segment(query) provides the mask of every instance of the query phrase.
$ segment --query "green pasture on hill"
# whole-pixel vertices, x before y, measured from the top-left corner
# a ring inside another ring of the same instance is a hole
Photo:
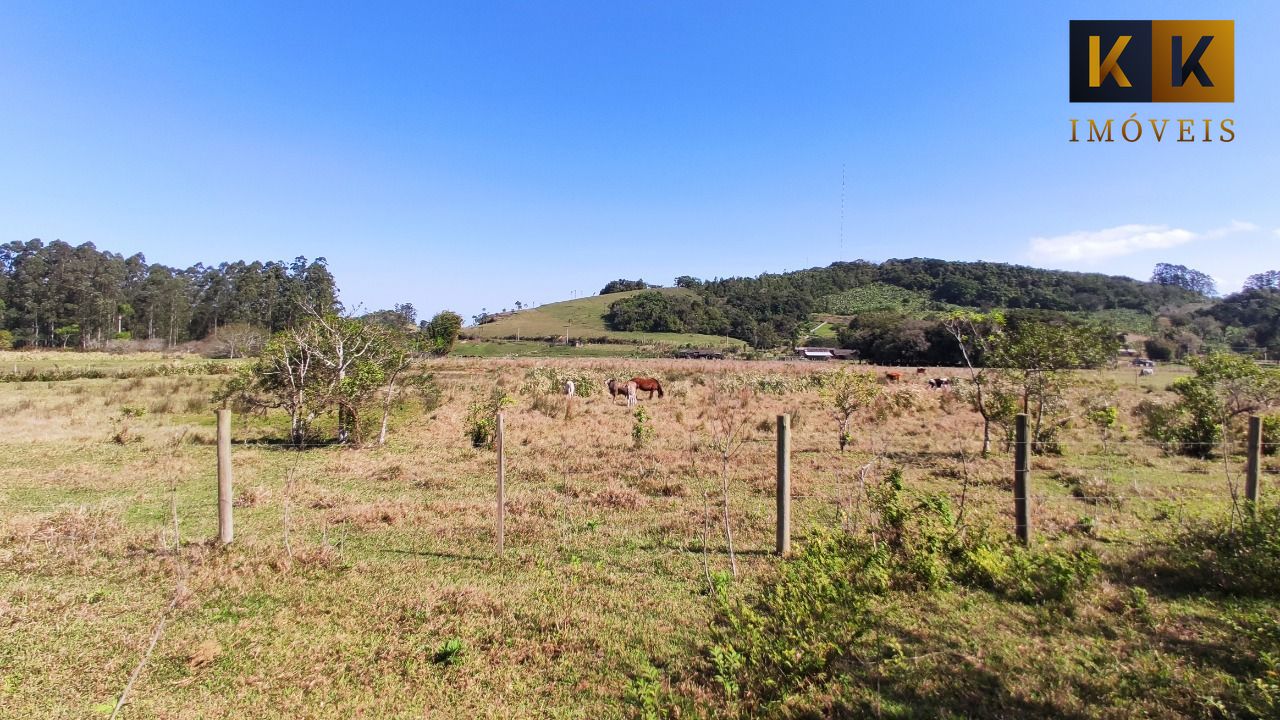
[[[480,340],[554,337],[587,338],[606,338],[611,341],[656,344],[675,346],[722,347],[743,347],[742,341],[727,337],[689,333],[620,332],[609,330],[602,319],[612,302],[646,291],[630,291],[548,304],[520,311],[491,322],[465,330],[464,334]],[[670,294],[688,294],[692,291],[678,288],[661,288],[659,292]]]
[[[452,355],[456,357],[472,357],[477,358],[498,357],[652,357],[661,354],[654,346],[617,343],[590,343],[574,346],[537,341],[494,340],[492,341],[463,341],[456,345]]]

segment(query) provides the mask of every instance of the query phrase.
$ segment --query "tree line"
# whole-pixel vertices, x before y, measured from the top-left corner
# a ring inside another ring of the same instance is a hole
[[[671,294],[641,293],[614,302],[604,320],[614,330],[664,331],[656,329],[678,327],[687,332],[733,336],[756,347],[776,347],[796,339],[812,313],[831,312],[831,297],[848,290],[878,284],[902,288],[941,305],[989,309],[998,308],[1068,312],[1089,312],[1103,310],[1133,310],[1154,314],[1160,309],[1207,301],[1201,277],[1175,270],[1161,274],[1161,282],[1145,282],[1122,276],[1050,270],[991,262],[960,262],[917,258],[889,260],[879,264],[865,261],[839,262],[826,267],[776,274],[708,280],[687,276],[676,277],[676,286],[693,291],[697,299],[690,301]]]
[[[224,262],[215,266],[198,264],[182,270],[150,262],[140,253],[127,256],[97,249],[91,242],[76,246],[60,241],[46,243],[38,239],[0,245],[0,330],[7,331],[9,341],[16,346],[67,347],[89,348],[113,339],[162,340],[167,346],[209,336],[224,325],[245,324],[273,333],[296,325],[305,307],[325,312],[339,309],[336,284],[324,258],[283,261]]]

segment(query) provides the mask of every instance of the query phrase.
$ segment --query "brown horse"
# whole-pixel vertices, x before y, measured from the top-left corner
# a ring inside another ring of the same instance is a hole
[[[620,395],[626,398],[628,406],[634,405],[636,401],[637,385],[634,381],[622,381],[610,378],[607,382],[607,388],[612,400]]]
[[[644,377],[633,377],[630,382],[635,383],[639,391],[645,391],[649,392],[649,399],[652,399],[655,391],[660,399],[665,395],[662,387],[658,380],[654,378]]]

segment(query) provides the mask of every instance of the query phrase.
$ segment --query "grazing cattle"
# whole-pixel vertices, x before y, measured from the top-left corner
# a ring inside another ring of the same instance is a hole
[[[916,375],[918,376],[922,376],[926,374],[926,368],[920,367],[916,369]]]
[[[886,381],[889,383],[896,383],[900,381],[902,376],[900,372],[892,371],[886,371],[885,374]]]
[[[652,399],[655,391],[660,399],[665,395],[660,382],[654,378],[642,377],[634,377],[629,381],[635,384],[638,390],[649,392],[649,399]]]
[[[950,388],[952,383],[951,378],[933,378],[928,381],[928,386],[933,389],[943,389]]]
[[[1153,367],[1148,366],[1140,368],[1139,372],[1139,376],[1153,376],[1155,371]]]
[[[566,380],[564,388],[566,396],[574,396],[576,393],[576,386],[573,380]]]

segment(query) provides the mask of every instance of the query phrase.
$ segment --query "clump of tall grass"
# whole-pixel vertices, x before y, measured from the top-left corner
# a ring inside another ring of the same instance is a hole
[[[137,379],[149,377],[162,377],[230,374],[234,369],[232,365],[216,361],[205,361],[194,363],[174,364],[168,363],[110,370],[98,368],[28,368],[23,370],[0,372],[0,383],[11,382],[54,382],[85,379]]]

